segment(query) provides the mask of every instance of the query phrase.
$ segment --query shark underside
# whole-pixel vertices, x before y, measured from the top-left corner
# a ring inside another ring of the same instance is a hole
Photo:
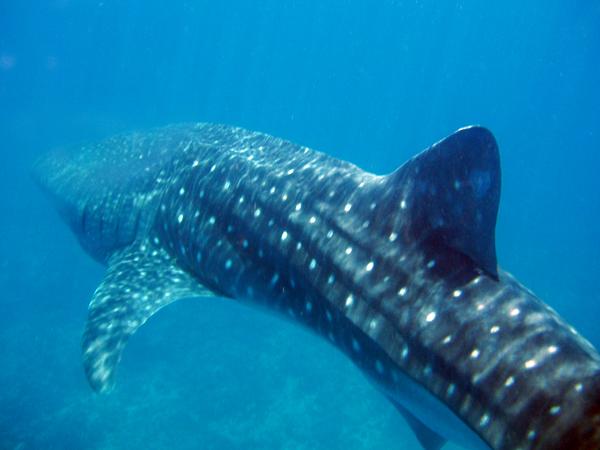
[[[56,152],[40,159],[34,174],[88,253],[109,268],[92,298],[83,339],[83,359],[86,376],[95,391],[107,392],[114,383],[115,371],[128,338],[159,309],[183,297],[222,296],[272,310],[313,330],[346,354],[405,418],[426,450],[440,449],[448,439],[469,448],[516,449],[600,449],[600,357],[595,349],[558,315],[497,265],[494,238],[500,191],[500,168],[497,144],[490,131],[480,127],[463,128],[420,153],[389,175],[379,176],[310,149],[264,134],[224,125],[184,124],[117,136],[70,152]]]

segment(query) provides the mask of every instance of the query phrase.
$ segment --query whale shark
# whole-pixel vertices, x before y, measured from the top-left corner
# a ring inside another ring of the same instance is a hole
[[[43,156],[34,166],[34,176],[90,256],[108,267],[104,278],[92,296],[82,342],[83,366],[92,389],[107,393],[115,383],[115,372],[127,341],[155,312],[177,300],[189,297],[222,297],[257,306],[308,328],[345,354],[406,420],[425,450],[440,450],[449,440],[470,449],[600,449],[600,355],[576,330],[512,276],[498,267],[495,246],[495,228],[499,204],[501,175],[498,146],[492,132],[480,126],[464,127],[418,154],[390,174],[377,175],[326,154],[267,134],[230,126],[199,123],[175,125],[119,135],[100,142]]]

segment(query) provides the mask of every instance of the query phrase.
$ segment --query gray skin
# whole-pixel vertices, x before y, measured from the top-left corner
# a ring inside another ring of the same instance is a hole
[[[470,448],[521,449],[600,449],[600,355],[552,310],[506,273],[497,269],[494,236],[500,189],[498,146],[490,132],[478,126],[462,129],[419,154],[388,176],[377,176],[313,150],[260,133],[223,125],[189,124],[124,135],[68,153],[50,155],[37,162],[36,179],[50,195],[88,253],[108,266],[106,277],[93,296],[83,340],[84,368],[94,390],[109,391],[126,340],[161,307],[183,297],[217,295],[267,308],[310,328],[345,353],[406,418],[426,450],[440,449],[448,438]]]

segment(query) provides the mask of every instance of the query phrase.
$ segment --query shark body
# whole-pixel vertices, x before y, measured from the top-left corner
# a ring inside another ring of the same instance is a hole
[[[87,252],[109,267],[105,278],[92,297],[83,342],[84,369],[91,385],[96,391],[108,391],[127,339],[160,308],[183,297],[216,295],[248,302],[277,312],[312,329],[346,354],[408,421],[425,450],[440,449],[448,439],[474,449],[600,449],[600,357],[593,347],[546,305],[496,265],[494,235],[500,191],[499,151],[491,132],[479,127],[464,128],[430,147],[387,176],[372,175],[351,164],[265,134],[223,125],[192,124],[118,136],[69,154],[54,154],[42,159],[35,168],[39,183],[48,191]]]

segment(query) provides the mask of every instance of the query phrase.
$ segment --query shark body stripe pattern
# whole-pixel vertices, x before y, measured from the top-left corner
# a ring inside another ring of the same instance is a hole
[[[370,174],[351,164],[272,136],[224,125],[189,124],[118,136],[69,154],[51,154],[37,162],[36,176],[84,247],[96,259],[108,265],[107,276],[93,296],[83,342],[84,368],[94,390],[109,391],[126,340],[161,307],[183,297],[216,295],[262,306],[308,327],[345,353],[406,418],[425,449],[435,450],[451,439],[468,448],[525,449],[600,449],[600,357],[594,348],[558,315],[504,271],[497,269],[494,236],[500,189],[500,170],[497,144],[489,131],[480,127],[464,128],[429,148],[386,177]]]

